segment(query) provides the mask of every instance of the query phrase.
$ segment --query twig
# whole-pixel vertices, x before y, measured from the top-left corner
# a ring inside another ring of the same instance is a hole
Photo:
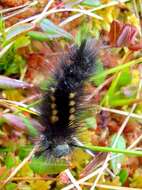
[[[98,107],[101,109],[99,110],[106,111],[117,114],[125,116],[128,116],[129,114],[129,112],[127,112],[120,110],[110,108],[102,107]],[[131,117],[137,119],[142,119],[142,115],[137,114],[133,113],[132,112]]]
[[[14,11],[21,8],[25,7],[25,6],[29,5],[29,2],[26,2],[25,4],[18,6],[5,9],[1,10],[0,9],[0,14],[2,14],[8,12]]]
[[[142,135],[140,135],[131,145],[127,148],[128,150],[134,148],[142,139]]]
[[[52,4],[54,1],[55,0],[50,0],[43,10],[41,14],[40,14],[38,18],[37,16],[37,20],[36,18],[32,23],[36,24],[37,23],[44,18],[44,15],[49,8]]]
[[[84,182],[97,175],[98,175],[99,171],[100,173],[100,168],[96,170],[92,173],[85,177],[80,179],[80,180],[77,181],[78,183],[79,184]],[[71,184],[63,188],[61,189],[63,190],[69,190],[73,188],[74,186],[74,184]]]
[[[84,10],[75,8],[63,8],[61,9],[55,9],[57,10],[53,9],[51,10],[46,12],[44,15],[44,18],[49,15],[54,13],[65,12],[77,12],[82,13],[89,16],[93,17],[100,20],[104,20],[103,19],[102,17],[97,15],[97,14],[89,12],[88,10]]]
[[[77,189],[78,190],[82,190],[82,189],[79,185],[78,183],[72,175],[69,169],[66,169],[65,172],[70,179],[73,184]]]
[[[0,104],[6,106],[4,105],[11,107],[13,106],[14,107],[19,110],[26,111],[30,113],[35,115],[39,115],[39,113],[36,109],[32,108],[29,108],[29,106],[20,102],[13,101],[4,99],[0,99]]]
[[[121,3],[124,3],[130,0],[122,0],[120,1],[116,1],[112,2],[99,6],[99,7],[88,10],[89,13],[90,11],[90,13],[94,11],[99,10],[113,6],[117,5]],[[82,16],[84,14],[82,13],[78,13],[78,14],[71,16],[65,20],[60,23],[59,26],[63,26],[72,21]]]
[[[14,12],[13,14],[3,17],[3,20],[6,20],[21,13],[27,11],[27,9],[28,9],[32,6],[36,5],[38,2],[39,1],[35,1],[30,4],[24,7],[24,8]]]
[[[81,142],[75,137],[73,139],[78,146],[83,146],[85,145]],[[89,154],[90,156],[94,157],[95,155],[93,152],[87,149],[85,149],[85,152]]]
[[[114,76],[111,77],[105,80],[105,82],[101,84],[98,88],[95,89],[89,97],[87,97],[86,101],[89,101],[95,96],[99,93],[99,91],[107,85],[113,80]]]
[[[32,95],[22,100],[21,103],[25,104],[26,103],[36,100],[42,98],[42,94],[38,93],[33,95]]]

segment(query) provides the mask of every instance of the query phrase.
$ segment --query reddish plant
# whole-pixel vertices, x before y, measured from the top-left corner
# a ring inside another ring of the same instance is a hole
[[[113,47],[121,47],[125,46],[129,48],[129,49],[133,51],[137,51],[141,49],[142,49],[142,40],[138,42],[137,41],[138,29],[134,26],[130,24],[125,24],[116,20],[115,20],[111,23],[111,27],[109,33],[109,37],[110,45]]]

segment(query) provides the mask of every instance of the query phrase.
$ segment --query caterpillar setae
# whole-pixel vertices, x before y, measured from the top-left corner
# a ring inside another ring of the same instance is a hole
[[[84,83],[91,75],[95,70],[95,65],[97,49],[97,42],[93,39],[89,39],[83,41],[79,47],[75,45],[71,47],[67,55],[63,56],[60,62],[59,67],[55,72],[53,76],[54,82],[55,83],[51,84],[44,96],[40,106],[41,118],[41,122],[45,129],[45,130],[42,136],[41,144],[44,148],[43,153],[47,156],[53,155],[54,157],[59,158],[66,155],[70,153],[74,143],[73,137],[77,134],[79,128],[78,123],[76,118],[78,113],[80,112],[80,105],[83,101],[83,89]]]

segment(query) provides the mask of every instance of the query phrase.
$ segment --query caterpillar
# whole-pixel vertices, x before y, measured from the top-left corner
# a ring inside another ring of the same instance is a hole
[[[60,61],[59,66],[54,73],[53,77],[54,81],[50,86],[45,94],[41,103],[40,109],[40,113],[41,122],[45,129],[42,135],[41,144],[44,149],[43,151],[46,156],[50,156],[52,155],[57,158],[68,155],[71,151],[74,143],[73,137],[78,133],[79,128],[77,120],[77,116],[80,111],[80,105],[83,101],[83,91],[84,83],[91,75],[95,70],[95,66],[97,51],[98,51],[97,44],[95,39],[89,39],[83,41],[80,46],[75,45],[71,47],[67,55],[63,56]]]

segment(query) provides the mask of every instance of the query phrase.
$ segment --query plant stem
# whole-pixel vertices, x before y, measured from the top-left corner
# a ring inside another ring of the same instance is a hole
[[[92,151],[95,152],[106,152],[119,153],[134,156],[142,156],[142,151],[138,151],[132,150],[121,149],[109,147],[96,146],[88,145],[81,146],[79,145],[73,145],[75,146],[83,149],[87,149]]]
[[[109,69],[103,72],[102,73],[92,77],[91,78],[92,81],[100,78],[108,75],[111,74],[118,72],[126,68],[136,64],[142,63],[142,58],[141,57],[135,60],[130,61],[125,64],[116,66],[116,67]]]

